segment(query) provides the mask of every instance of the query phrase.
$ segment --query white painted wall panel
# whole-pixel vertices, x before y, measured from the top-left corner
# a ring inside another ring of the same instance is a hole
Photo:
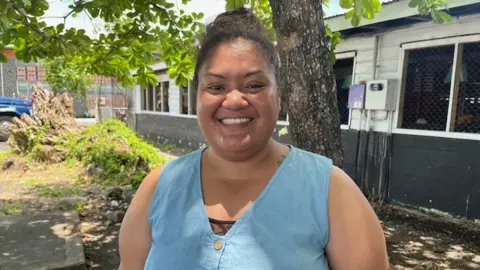
[[[180,99],[179,88],[176,84],[175,86],[174,80],[170,80],[169,95],[169,103],[170,113],[176,114],[180,114]]]

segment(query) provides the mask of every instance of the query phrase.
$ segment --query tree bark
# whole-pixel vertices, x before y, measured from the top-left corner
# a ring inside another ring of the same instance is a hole
[[[300,148],[320,154],[332,159],[335,165],[343,168],[343,152],[341,141],[340,118],[337,103],[335,78],[329,55],[329,49],[322,12],[322,2],[318,0],[270,0],[273,16],[273,22],[277,38],[277,47],[280,58],[279,76],[280,80],[279,84],[282,94],[282,101],[287,105],[289,116],[289,133],[295,145]]]

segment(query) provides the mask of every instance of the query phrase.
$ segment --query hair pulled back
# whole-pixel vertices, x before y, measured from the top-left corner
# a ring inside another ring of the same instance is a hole
[[[247,40],[255,44],[260,50],[268,64],[273,70],[276,77],[277,57],[275,47],[266,34],[265,28],[261,22],[249,9],[244,8],[240,8],[235,10],[225,12],[217,16],[214,21],[207,25],[205,34],[201,42],[200,48],[197,55],[197,60],[193,79],[194,87],[198,89],[198,78],[200,70],[205,62],[217,48],[221,44],[240,38]]]

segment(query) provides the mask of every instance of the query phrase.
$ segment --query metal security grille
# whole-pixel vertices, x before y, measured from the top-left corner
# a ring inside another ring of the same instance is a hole
[[[460,76],[460,83],[458,95],[458,101],[456,109],[455,130],[457,132],[476,133],[480,133],[480,42],[475,43],[468,43],[463,45],[463,59]]]
[[[339,59],[335,62],[334,69],[336,82],[337,92],[337,96],[338,108],[340,116],[341,124],[345,125],[348,124],[349,119],[348,99],[349,91],[349,87],[352,83],[352,76],[353,72],[354,58],[348,58],[344,59]]]
[[[447,46],[408,50],[407,53],[408,60],[401,127],[408,129],[413,129],[445,131],[446,129],[447,118],[448,114],[452,67],[454,55],[455,46]]]

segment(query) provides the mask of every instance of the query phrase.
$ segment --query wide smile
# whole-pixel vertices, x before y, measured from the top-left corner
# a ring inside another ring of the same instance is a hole
[[[253,121],[255,119],[248,117],[240,117],[236,118],[223,118],[218,120],[221,124],[226,125],[238,125],[247,124]]]

